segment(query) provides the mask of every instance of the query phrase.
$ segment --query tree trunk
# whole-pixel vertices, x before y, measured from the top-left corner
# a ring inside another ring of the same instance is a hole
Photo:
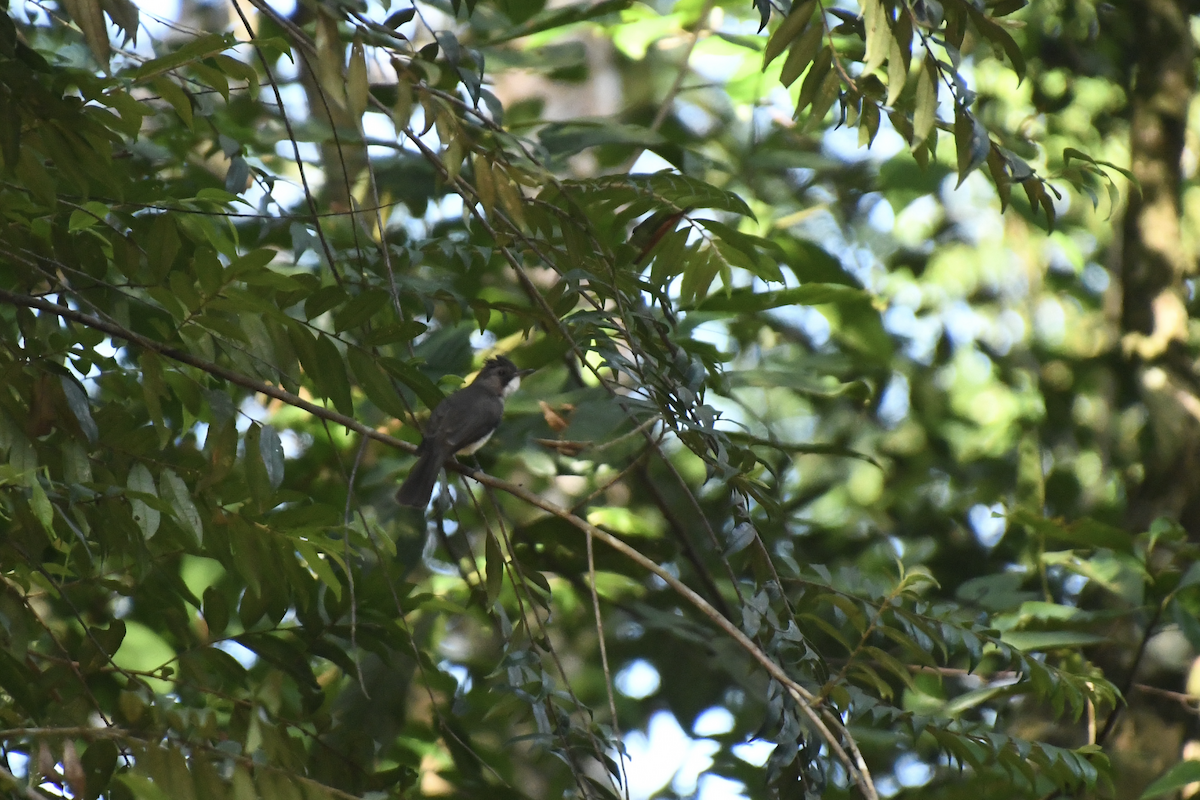
[[[1193,269],[1181,238],[1180,160],[1184,149],[1188,106],[1194,92],[1194,50],[1186,3],[1175,0],[1148,0],[1130,4],[1129,11],[1136,51],[1132,84],[1130,137],[1132,169],[1141,191],[1132,191],[1123,225],[1120,262],[1122,343],[1129,374],[1136,382],[1134,390],[1149,411],[1150,437],[1143,439],[1143,476],[1138,484],[1129,486],[1127,522],[1133,531],[1144,530],[1158,515],[1176,518],[1200,535],[1200,402],[1194,394],[1189,359],[1183,358],[1188,326],[1184,281]]]

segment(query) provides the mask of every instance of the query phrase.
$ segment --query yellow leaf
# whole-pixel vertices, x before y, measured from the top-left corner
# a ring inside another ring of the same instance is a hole
[[[393,109],[393,116],[394,124],[398,133],[408,126],[410,121],[414,104],[412,86],[407,79],[400,77],[397,83],[397,97]]]
[[[421,102],[424,112],[424,128],[420,131],[420,136],[427,134],[434,125],[437,119],[437,105],[432,95],[425,94],[421,96]]]
[[[443,155],[443,164],[447,173],[446,179],[448,183],[453,183],[460,173],[464,156],[463,146],[459,138],[454,138],[448,144]]]
[[[883,64],[888,52],[891,35],[887,14],[880,0],[863,0],[863,17],[866,34],[866,51],[864,57],[863,75],[867,75]]]
[[[914,150],[924,142],[932,129],[934,124],[937,101],[937,86],[935,80],[935,68],[926,61],[924,69],[918,74],[915,106],[913,114],[913,136],[910,146]]]
[[[454,114],[444,107],[442,103],[435,101],[431,103],[435,108],[435,114],[434,118],[437,135],[439,140],[443,145],[447,145],[456,138],[458,128],[456,118]]]
[[[491,218],[496,198],[496,189],[490,166],[484,154],[476,153],[472,159],[475,182],[475,186],[480,202],[483,206],[486,215]]]
[[[527,228],[522,203],[522,196],[516,185],[501,168],[493,167],[493,177],[498,197],[504,209],[518,226],[523,230]]]
[[[346,108],[346,98],[342,75],[344,53],[340,39],[336,19],[322,9],[317,16],[315,44],[317,52],[317,73],[318,81],[328,103],[339,110]]]
[[[63,6],[71,18],[80,28],[91,52],[104,69],[108,71],[111,49],[106,24],[100,0],[63,0]]]
[[[369,89],[364,47],[361,32],[356,32],[352,46],[347,75],[347,90],[348,110],[356,120],[361,118],[367,107],[369,99]]]
[[[887,67],[888,77],[888,92],[886,102],[887,106],[893,106],[903,90],[907,81],[908,69],[907,59],[899,42],[892,38]]]

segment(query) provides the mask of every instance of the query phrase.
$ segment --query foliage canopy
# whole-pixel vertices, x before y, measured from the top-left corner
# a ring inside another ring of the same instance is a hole
[[[1197,778],[1184,723],[1196,708],[1191,659],[1199,649],[1200,426],[1192,277],[1197,243],[1191,21],[1187,4],[925,0],[579,3],[527,0],[186,4],[168,20],[124,0],[69,0],[7,8],[0,20],[0,649],[0,784],[27,797],[208,798],[687,796],[732,787],[750,797],[1158,795]],[[430,510],[409,513],[390,502],[429,410],[493,351],[534,369],[479,462],[456,464]],[[630,734],[670,718],[699,737],[708,766],[652,780]]]

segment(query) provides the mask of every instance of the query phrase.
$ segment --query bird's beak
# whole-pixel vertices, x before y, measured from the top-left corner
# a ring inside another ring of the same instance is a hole
[[[518,370],[517,376],[522,379],[536,371],[536,368],[529,368],[528,369]]]

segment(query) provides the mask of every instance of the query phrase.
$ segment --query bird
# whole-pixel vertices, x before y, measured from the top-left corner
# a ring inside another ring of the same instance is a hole
[[[454,392],[441,401],[433,411],[417,451],[418,459],[396,493],[396,501],[403,506],[423,508],[428,504],[442,466],[451,455],[472,455],[488,441],[501,422],[505,400],[519,387],[521,379],[535,370],[531,369],[520,370],[508,357],[498,356],[487,360],[471,384]]]

